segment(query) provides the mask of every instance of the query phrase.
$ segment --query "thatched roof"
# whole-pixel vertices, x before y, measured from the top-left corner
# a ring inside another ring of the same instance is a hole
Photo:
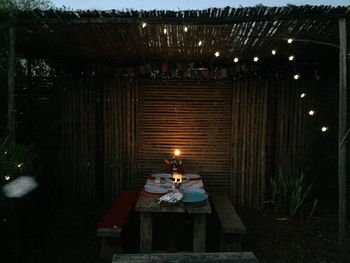
[[[308,6],[264,7],[259,6],[250,8],[233,8],[181,11],[177,12],[171,11],[62,11],[57,10],[22,12],[18,13],[16,21],[17,29],[17,50],[29,57],[48,58],[85,61],[101,61],[124,65],[135,65],[153,62],[196,62],[209,63],[216,59],[229,64],[236,56],[243,60],[250,60],[257,55],[263,58],[272,58],[271,50],[276,49],[278,55],[285,57],[293,52],[297,57],[305,59],[326,58],[338,55],[338,19],[343,17],[350,18],[350,7]],[[7,14],[0,14],[0,21],[4,22],[2,27],[4,30],[7,20]],[[291,45],[286,42],[289,37],[295,39]],[[215,58],[214,53],[220,51],[220,58]],[[143,23],[148,23],[144,28]]]

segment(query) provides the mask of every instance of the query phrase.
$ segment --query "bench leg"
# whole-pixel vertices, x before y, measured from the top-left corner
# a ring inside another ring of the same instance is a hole
[[[140,253],[151,253],[152,249],[152,231],[153,233],[152,226],[152,215],[151,213],[141,212],[140,215]]]
[[[205,252],[206,232],[206,214],[194,214],[193,217],[193,252]]]
[[[242,251],[242,247],[241,245],[242,239],[241,235],[234,234],[226,235],[222,232],[221,231],[220,238],[220,251],[223,252],[237,252]]]
[[[113,255],[114,254],[118,254],[122,253],[122,246],[120,238],[108,237],[101,237],[101,243],[100,256],[103,258],[107,259],[111,259]]]

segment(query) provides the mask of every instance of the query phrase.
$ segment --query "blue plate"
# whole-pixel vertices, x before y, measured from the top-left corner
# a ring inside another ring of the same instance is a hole
[[[206,201],[208,197],[205,193],[202,193],[198,191],[190,191],[185,193],[183,198],[182,201],[185,205],[192,206],[201,206],[206,204]]]

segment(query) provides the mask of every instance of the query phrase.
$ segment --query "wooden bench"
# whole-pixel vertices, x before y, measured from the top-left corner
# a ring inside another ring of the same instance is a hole
[[[252,252],[214,252],[208,253],[175,253],[153,254],[116,254],[113,256],[112,263],[162,263],[185,263],[189,262],[200,263],[215,263],[219,262],[244,263],[259,263],[255,256]]]
[[[111,258],[114,253],[121,253],[122,249],[121,234],[125,223],[138,198],[138,193],[134,191],[123,191],[118,199],[111,208],[98,223],[96,232],[97,236],[101,238],[101,248],[100,253],[102,258]]]
[[[241,244],[242,238],[246,232],[246,229],[228,197],[224,196],[212,196],[212,202],[214,207],[216,211],[221,224],[220,243],[220,251],[241,251],[242,249]]]

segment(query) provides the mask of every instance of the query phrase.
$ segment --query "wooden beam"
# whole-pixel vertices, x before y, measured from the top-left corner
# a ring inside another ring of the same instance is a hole
[[[339,19],[339,40],[340,45],[339,54],[339,123],[338,146],[338,170],[339,192],[339,200],[338,221],[339,225],[338,236],[338,262],[343,263],[347,262],[346,256],[349,252],[347,248],[348,245],[346,241],[347,237],[347,191],[346,168],[346,143],[347,141],[345,137],[347,134],[347,79],[347,42],[346,23],[346,19]]]
[[[287,15],[280,13],[282,14],[272,15],[267,14],[261,15],[253,15],[247,16],[241,15],[226,17],[213,17],[205,16],[206,17],[197,16],[199,17],[165,16],[129,17],[117,16],[111,16],[105,17],[101,16],[79,17],[75,16],[69,17],[33,17],[19,17],[18,23],[25,26],[38,24],[51,25],[49,24],[60,25],[68,25],[91,24],[108,24],[131,25],[140,24],[144,22],[149,24],[164,25],[164,24],[173,25],[197,25],[204,26],[209,25],[226,26],[232,24],[251,22],[276,21],[283,21],[298,20],[300,21],[313,19],[321,21],[330,20],[334,21],[347,15],[342,13],[329,15],[321,14],[316,15],[308,14],[307,16],[304,14]]]
[[[16,65],[15,44],[15,27],[11,26],[8,33],[9,35],[9,43],[8,64],[8,110],[7,129],[8,133],[12,136],[15,136],[15,85]]]

